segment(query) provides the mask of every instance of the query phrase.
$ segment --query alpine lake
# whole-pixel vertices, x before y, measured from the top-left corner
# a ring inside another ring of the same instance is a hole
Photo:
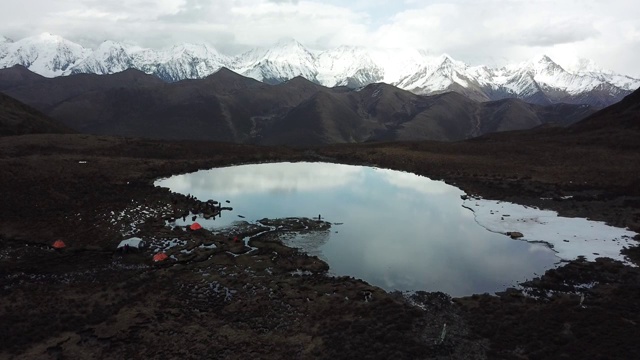
[[[456,187],[413,174],[371,167],[343,165],[328,163],[268,163],[217,168],[158,180],[155,185],[168,188],[174,192],[191,195],[202,201],[213,199],[227,201],[232,210],[224,211],[214,219],[197,218],[198,223],[212,231],[265,218],[319,218],[332,224],[329,230],[292,233],[281,240],[286,244],[328,262],[330,275],[356,277],[389,291],[441,291],[456,297],[480,293],[494,293],[516,285],[558,265],[560,259],[547,244],[515,240],[506,235],[489,231],[475,221],[473,212],[463,206],[464,192]],[[177,220],[173,225],[182,226],[191,224],[191,218]]]

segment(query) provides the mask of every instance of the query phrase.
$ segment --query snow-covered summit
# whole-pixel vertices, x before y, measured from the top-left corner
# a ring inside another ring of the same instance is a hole
[[[182,43],[163,50],[157,53],[161,56],[157,61],[165,62],[186,57],[198,59],[223,58],[224,56],[219,53],[215,48],[207,44],[202,44]]]
[[[67,40],[59,36],[48,33],[42,33],[42,34],[26,38],[13,42],[9,42],[6,46],[6,52],[0,60],[0,68],[9,67],[17,64],[22,65],[39,74],[50,77],[63,75],[66,70],[72,67],[85,58],[90,55],[91,51],[84,48],[80,45]]]
[[[110,74],[123,71],[133,67],[134,63],[131,54],[132,51],[120,43],[108,40],[102,43],[89,55],[69,70],[69,73],[85,73],[106,74]]]
[[[300,75],[312,81],[317,81],[318,72],[316,66],[316,58],[312,53],[296,40],[292,39],[283,39],[270,48],[266,49],[262,56],[250,52],[249,56],[253,58],[253,64],[246,66],[246,70],[241,74],[263,81],[273,83],[282,82]],[[243,61],[238,62],[243,64]]]
[[[367,49],[361,47],[341,46],[336,48],[321,52],[317,55],[318,81],[326,86],[347,86],[358,87],[383,80],[385,72],[383,66],[375,61],[372,55]]]
[[[446,90],[456,82],[463,86],[468,86],[467,76],[466,72],[468,66],[462,62],[454,60],[447,53],[443,55],[433,58],[429,61],[424,63],[418,70],[402,79],[396,83],[398,87],[419,93],[441,92]]]
[[[214,47],[206,44],[197,44],[183,43],[157,52],[150,50],[138,51],[135,56],[136,67],[148,73],[154,74],[167,81],[177,81],[185,79],[192,79],[203,78],[213,73],[222,67],[227,65],[229,61],[228,57],[219,53]]]

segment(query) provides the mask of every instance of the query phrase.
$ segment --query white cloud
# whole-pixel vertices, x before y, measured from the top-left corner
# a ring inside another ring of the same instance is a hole
[[[269,45],[284,37],[294,37],[308,47],[320,50],[344,44],[374,47],[404,47],[423,48],[434,54],[447,53],[456,58],[473,64],[484,63],[494,65],[510,61],[521,61],[544,52],[556,60],[577,57],[593,58],[605,68],[640,76],[636,59],[640,57],[640,22],[636,16],[640,11],[640,2],[633,0],[613,0],[604,2],[597,0],[461,0],[430,2],[410,0],[401,1],[359,0],[348,2],[337,0],[130,0],[125,2],[112,0],[24,0],[20,2],[7,2],[0,13],[0,34],[16,39],[44,32],[58,34],[84,45],[94,46],[105,39],[134,42],[147,47],[163,47],[179,42],[209,42],[223,52],[239,52],[255,46]]]
[[[393,170],[383,169],[376,169],[383,179],[393,186],[404,189],[409,189],[426,195],[445,194],[461,195],[464,192],[453,186],[449,185],[442,181],[436,181],[407,172],[401,172]]]
[[[362,182],[363,168],[353,166],[334,164],[304,163],[281,163],[276,165],[272,164],[237,166],[219,169],[201,171],[196,173],[176,176],[156,182],[156,186],[167,187],[174,191],[186,193],[194,191],[200,193],[208,193],[223,189],[226,195],[251,194],[264,192],[275,193],[290,193],[316,190],[324,190],[344,186],[348,184],[356,185]]]

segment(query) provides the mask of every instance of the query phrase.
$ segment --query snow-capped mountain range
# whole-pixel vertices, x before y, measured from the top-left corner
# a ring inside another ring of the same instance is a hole
[[[271,84],[280,83],[299,76],[328,87],[339,86],[358,88],[371,83],[384,82],[418,94],[434,94],[449,91],[456,91],[476,100],[484,101],[515,97],[532,103],[547,104],[562,102],[571,103],[585,103],[599,107],[610,105],[640,87],[640,79],[603,70],[589,60],[580,60],[574,66],[565,69],[546,56],[539,56],[529,61],[498,68],[483,66],[470,66],[447,55],[435,56],[415,49],[377,50],[344,46],[321,52],[311,51],[293,39],[281,41],[269,48],[257,48],[236,56],[226,56],[209,45],[181,44],[160,51],[106,40],[95,49],[89,49],[58,36],[46,33],[16,41],[0,36],[0,68],[22,65],[34,72],[47,77],[62,76],[81,73],[110,74],[133,68],[155,75],[168,82],[206,77],[224,67],[243,75]]]

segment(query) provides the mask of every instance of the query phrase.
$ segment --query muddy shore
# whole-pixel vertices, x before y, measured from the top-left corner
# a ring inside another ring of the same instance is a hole
[[[325,276],[327,264],[287,247],[278,240],[279,233],[310,229],[286,223],[276,232],[271,221],[222,234],[167,227],[164,220],[202,208],[202,203],[151,185],[156,178],[219,166],[274,161],[324,161],[371,165],[411,172],[451,183],[472,194],[557,210],[561,215],[585,217],[640,231],[640,151],[574,144],[548,139],[530,143],[521,139],[503,141],[486,140],[447,144],[425,143],[345,145],[305,150],[191,142],[167,142],[81,135],[32,135],[0,138],[0,185],[4,192],[0,213],[0,323],[10,325],[0,327],[0,358],[211,358],[230,359],[333,358],[410,359],[449,358],[471,359],[492,358],[638,358],[640,274],[639,269],[604,259],[593,262],[575,261],[524,284],[521,289],[451,300],[446,294],[420,293],[410,298],[388,293],[355,278]],[[168,251],[174,258],[156,265],[145,252],[122,255],[113,251],[125,234],[168,241],[178,239],[181,245]],[[62,238],[68,247],[56,252],[49,245]],[[638,249],[629,249],[629,258],[638,263]],[[232,240],[237,236],[250,239],[248,243]],[[319,229],[324,225],[306,219]],[[446,336],[440,340],[446,322]]]

